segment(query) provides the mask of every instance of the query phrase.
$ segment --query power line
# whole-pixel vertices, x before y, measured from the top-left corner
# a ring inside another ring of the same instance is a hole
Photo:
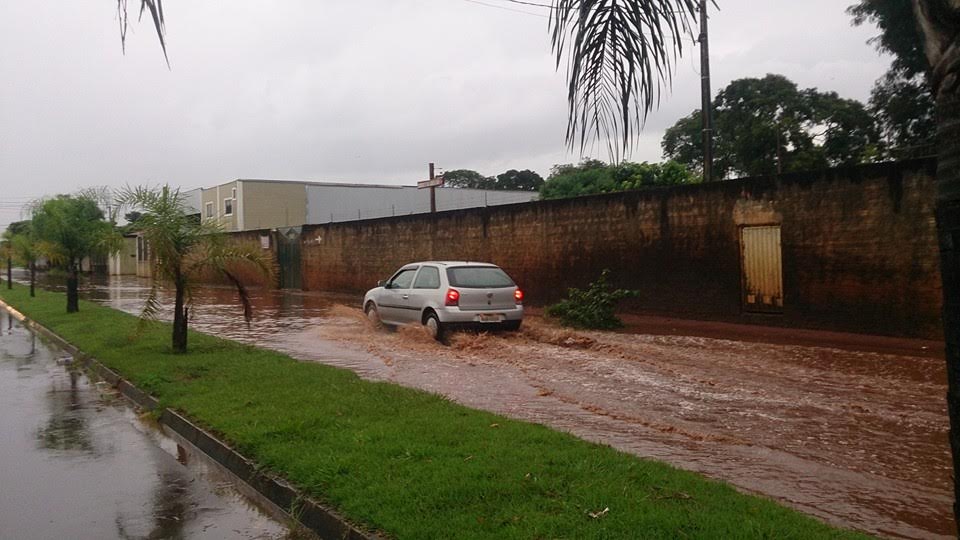
[[[528,12],[523,10],[515,9],[500,5],[486,3],[479,0],[464,0],[464,1],[479,5],[512,12],[519,13],[542,18],[549,18],[549,16],[537,13]]]
[[[554,7],[548,4],[544,4],[526,1],[520,0],[502,0],[504,1],[517,4],[530,6],[541,7],[551,9]]]

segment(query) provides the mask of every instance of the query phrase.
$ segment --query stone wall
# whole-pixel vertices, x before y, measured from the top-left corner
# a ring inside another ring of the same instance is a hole
[[[582,287],[609,267],[614,284],[642,291],[627,309],[688,317],[931,338],[939,338],[940,288],[933,207],[935,163],[927,159],[849,168],[576,198],[303,227],[303,289],[362,292],[406,262],[421,260],[487,260],[502,266],[527,293],[528,304],[545,304],[559,299],[570,286]],[[743,311],[740,227],[772,224],[781,226],[784,302],[781,315],[757,315]]]

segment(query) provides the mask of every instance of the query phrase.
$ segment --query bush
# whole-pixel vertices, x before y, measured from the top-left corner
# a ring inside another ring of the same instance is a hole
[[[597,280],[589,284],[586,290],[573,288],[568,289],[568,298],[548,307],[546,311],[547,315],[558,318],[563,325],[579,328],[598,329],[612,329],[622,327],[623,323],[614,313],[616,306],[620,300],[638,295],[640,291],[624,289],[614,289],[607,283],[609,270],[605,268]]]

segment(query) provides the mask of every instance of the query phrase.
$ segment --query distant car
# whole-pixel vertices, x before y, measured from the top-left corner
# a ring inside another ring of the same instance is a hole
[[[504,271],[494,264],[474,262],[427,261],[408,264],[397,270],[392,277],[366,293],[363,302],[364,311],[371,322],[390,326],[414,323],[423,324],[436,339],[442,339],[446,330],[458,327],[473,327],[483,329],[519,330],[523,317],[523,292]]]

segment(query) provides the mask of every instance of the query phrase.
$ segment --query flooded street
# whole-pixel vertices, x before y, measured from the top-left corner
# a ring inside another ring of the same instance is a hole
[[[286,528],[249,504],[231,485],[228,479],[194,459],[178,461],[177,444],[141,417],[109,386],[92,383],[83,373],[69,368],[71,356],[54,350],[0,309],[0,452],[0,539],[57,538],[90,539],[172,538],[181,539],[265,539],[286,538]]]
[[[543,424],[641,456],[653,458],[735,484],[742,490],[769,496],[834,524],[886,536],[916,538],[946,538],[956,535],[951,516],[951,472],[947,439],[945,368],[937,353],[910,353],[910,347],[898,349],[817,346],[815,333],[807,332],[798,345],[785,338],[771,343],[686,335],[565,331],[530,317],[521,333],[510,335],[454,335],[448,347],[435,343],[416,327],[391,333],[372,330],[359,310],[358,298],[293,292],[255,291],[255,322],[247,329],[231,290],[211,287],[195,292],[192,328],[283,351],[298,358],[348,368],[371,380],[384,380],[443,394],[460,403]],[[132,277],[86,288],[88,298],[135,313],[141,308],[148,283]]]

